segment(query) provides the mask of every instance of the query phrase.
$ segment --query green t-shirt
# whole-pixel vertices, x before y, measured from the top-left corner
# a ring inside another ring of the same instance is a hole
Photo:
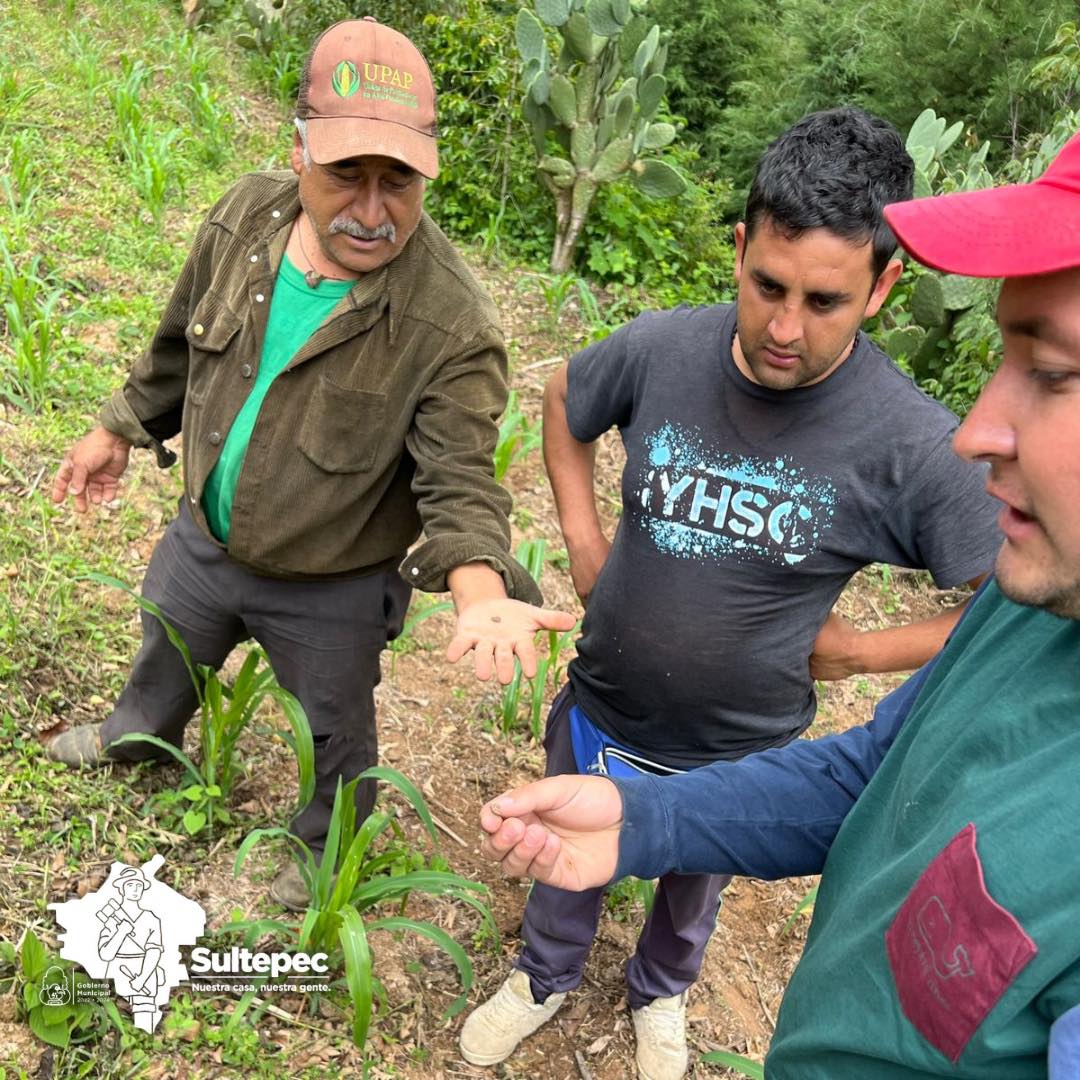
[[[804,956],[787,989],[766,1069],[768,1080],[913,1080],[918,1077],[963,1077],[972,1080],[1046,1080],[1049,1026],[1080,1001],[1080,933],[1076,920],[1080,881],[1075,839],[1080,829],[1080,623],[1014,604],[991,583],[952,637],[883,763],[845,821],[828,855]]]
[[[286,255],[282,261],[273,292],[264,344],[251,391],[228,432],[218,460],[208,478],[203,495],[203,507],[213,534],[226,545],[229,539],[232,505],[250,440],[264,399],[273,381],[356,282],[324,280],[314,289],[307,285],[301,273]]]

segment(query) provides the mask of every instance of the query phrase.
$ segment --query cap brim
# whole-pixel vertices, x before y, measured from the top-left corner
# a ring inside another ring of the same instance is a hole
[[[434,137],[393,121],[354,117],[308,117],[307,124],[307,143],[312,160],[319,164],[327,164],[356,156],[375,155],[388,157],[403,162],[429,179],[438,177],[438,162],[437,143]]]
[[[1077,193],[1047,183],[1034,183],[939,195],[885,206],[884,216],[902,246],[920,262],[934,269],[969,276],[990,278],[1024,276],[1048,273],[1080,265],[1080,198]]]

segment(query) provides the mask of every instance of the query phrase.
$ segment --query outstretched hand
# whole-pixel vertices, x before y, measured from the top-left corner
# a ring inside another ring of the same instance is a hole
[[[525,676],[532,677],[537,671],[537,661],[534,635],[539,630],[565,631],[573,628],[577,620],[572,614],[550,609],[545,609],[504,597],[478,600],[470,604],[459,613],[454,636],[447,650],[447,660],[455,663],[470,650],[474,651],[476,677],[483,681],[490,679],[493,670],[500,684],[508,684],[514,676],[514,656],[519,659]]]
[[[613,878],[618,860],[618,842],[623,813],[621,797],[615,784],[602,776],[564,775],[550,777],[507,792],[490,801],[481,809],[481,826],[487,834],[480,849],[485,856],[500,863],[506,876],[527,877],[565,890],[580,891],[608,883]]]

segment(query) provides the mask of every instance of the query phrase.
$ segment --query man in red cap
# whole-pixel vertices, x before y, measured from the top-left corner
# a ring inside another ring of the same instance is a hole
[[[373,694],[382,647],[401,630],[412,588],[451,591],[459,615],[450,660],[475,649],[476,674],[510,681],[516,653],[527,674],[535,669],[534,630],[572,627],[573,617],[532,607],[541,597],[531,577],[509,554],[509,495],[493,480],[492,457],[505,400],[507,359],[494,305],[437,226],[422,212],[426,178],[437,176],[435,91],[426,61],[409,39],[369,18],[335,24],[318,38],[303,67],[290,171],[246,175],[223,197],[203,221],[153,340],[100,415],[100,424],[66,454],[53,489],[54,502],[72,494],[76,510],[114,498],[132,446],[153,449],[162,468],[176,460],[162,442],[183,431],[185,496],[149,564],[143,590],[184,638],[196,662],[218,668],[237,643],[252,636],[265,648],[280,683],[298,697],[307,712],[315,741],[316,795],[292,822],[293,831],[317,853],[322,849],[339,780],[348,781],[377,761]],[[186,667],[156,619],[143,616],[143,642],[128,682],[105,724],[77,727],[51,742],[50,756],[74,766],[145,757],[146,743],[112,744],[128,733],[150,733],[179,746],[197,701]],[[270,890],[288,908],[306,907],[307,888],[291,863]],[[359,821],[372,809],[374,789],[370,780],[356,789]],[[427,539],[404,557],[423,529]]]
[[[629,874],[648,879],[668,872],[742,874],[764,878],[823,873],[805,953],[789,984],[765,1067],[770,1080],[909,1080],[957,1076],[973,1080],[1073,1080],[1080,1075],[1080,936],[1075,929],[1080,881],[1070,841],[1080,816],[1080,678],[1080,196],[1080,134],[1034,183],[893,204],[884,213],[901,243],[922,262],[955,274],[1005,277],[997,312],[1004,345],[1002,363],[953,439],[958,455],[990,464],[988,490],[1004,504],[999,521],[1005,537],[992,578],[980,591],[940,655],[880,704],[870,725],[675,776],[617,780],[581,775],[553,777],[499,796],[481,811],[487,850],[506,870],[566,889],[586,889]]]

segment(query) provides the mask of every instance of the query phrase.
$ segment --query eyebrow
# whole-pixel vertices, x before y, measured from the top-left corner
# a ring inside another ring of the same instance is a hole
[[[816,290],[807,294],[808,297],[820,303],[842,303],[850,299],[851,293],[840,291],[826,291]],[[750,271],[755,281],[768,286],[786,291],[786,287],[762,270],[756,268]]]
[[[1057,324],[1045,316],[1033,317],[1013,320],[1003,325],[1001,330],[1015,335],[1027,337],[1045,342],[1065,352],[1080,356],[1080,339],[1064,330]]]

